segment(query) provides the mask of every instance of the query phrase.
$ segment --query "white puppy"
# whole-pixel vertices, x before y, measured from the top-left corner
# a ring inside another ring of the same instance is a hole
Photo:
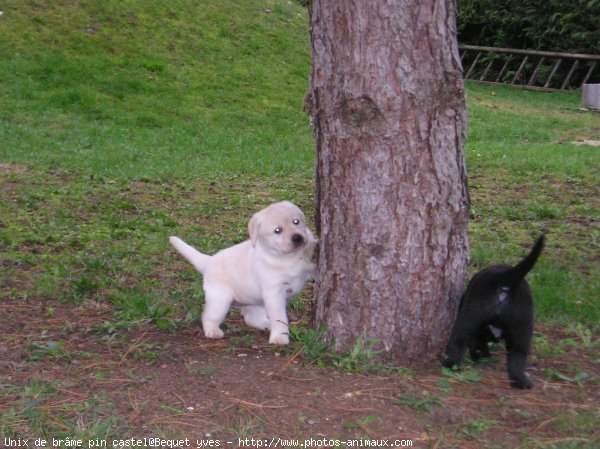
[[[283,201],[272,205],[254,214],[249,223],[250,240],[220,251],[211,257],[201,253],[176,237],[170,237],[170,242],[203,276],[203,286],[205,293],[205,305],[202,315],[202,325],[207,338],[223,338],[223,331],[219,328],[232,304],[240,307],[245,322],[252,327],[270,330],[270,344],[289,344],[286,304],[288,298],[299,292],[308,278],[315,272],[317,242],[305,223],[305,217],[301,210],[289,201]]]

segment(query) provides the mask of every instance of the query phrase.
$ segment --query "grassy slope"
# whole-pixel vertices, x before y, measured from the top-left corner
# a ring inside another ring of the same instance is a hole
[[[473,218],[470,224],[474,269],[494,261],[514,261],[529,248],[518,248],[533,243],[534,237],[543,231],[549,232],[548,245],[539,265],[529,277],[533,285],[539,317],[554,321],[569,317],[595,324],[600,315],[600,304],[596,292],[600,284],[600,272],[598,265],[600,203],[599,198],[600,153],[597,147],[573,144],[586,139],[600,139],[600,119],[599,115],[578,111],[580,94],[553,94],[471,85],[469,91],[469,136],[466,147]]]
[[[193,242],[210,251],[245,238],[245,221],[250,212],[274,199],[289,197],[311,211],[313,146],[308,119],[301,109],[309,65],[305,12],[294,2],[229,0],[221,2],[91,1],[10,2],[0,20],[0,161],[34,169],[28,172],[6,169],[2,176],[7,184],[14,183],[4,207],[0,241],[9,257],[34,268],[31,279],[9,293],[59,297],[108,299],[120,305],[136,291],[142,315],[154,313],[148,304],[164,303],[165,275],[161,274],[166,234],[176,232],[195,236]],[[570,145],[577,138],[599,138],[599,116],[578,111],[578,94],[546,94],[473,86],[469,86],[470,134],[466,147],[474,219],[471,223],[474,269],[494,261],[515,261],[543,228],[551,231],[548,250],[532,277],[540,315],[545,320],[576,320],[595,325],[600,317],[596,292],[600,286],[598,270],[598,148]],[[168,308],[157,307],[160,315],[168,315]],[[134,281],[148,276],[156,282]],[[186,295],[170,291],[175,300]],[[17,274],[7,269],[5,279]]]
[[[2,116],[0,157],[4,160],[27,165],[55,166],[74,171],[133,178],[163,178],[210,175],[215,172],[252,174],[259,176],[311,171],[311,142],[308,119],[301,109],[309,65],[306,19],[301,8],[288,2],[252,1],[197,2],[181,0],[167,2],[110,0],[101,2],[91,1],[10,2],[0,23],[0,81],[3,87],[0,93],[0,112]]]

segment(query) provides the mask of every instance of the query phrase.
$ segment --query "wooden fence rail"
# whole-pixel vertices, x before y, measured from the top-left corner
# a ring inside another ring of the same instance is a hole
[[[465,72],[465,78],[486,84],[507,84],[526,89],[550,91],[562,91],[580,89],[585,83],[600,83],[600,56],[596,55],[563,53],[476,46],[466,45],[460,45],[461,58]]]

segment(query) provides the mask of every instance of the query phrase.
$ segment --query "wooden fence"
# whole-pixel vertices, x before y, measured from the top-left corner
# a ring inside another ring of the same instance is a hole
[[[506,84],[527,89],[550,91],[560,91],[580,89],[585,83],[600,83],[600,56],[596,55],[562,53],[464,45],[460,45],[461,58],[465,72],[465,78],[488,84]]]

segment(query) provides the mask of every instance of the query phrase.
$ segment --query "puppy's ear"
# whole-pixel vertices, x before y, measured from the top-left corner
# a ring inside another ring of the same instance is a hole
[[[302,218],[302,222],[306,224],[306,218],[304,213],[300,210],[301,218]]]
[[[254,248],[258,240],[259,232],[262,218],[261,215],[261,211],[254,214],[249,222],[248,227],[250,239]]]
[[[290,202],[287,203],[290,204],[290,205],[300,217],[301,221],[306,225],[306,219],[305,215],[302,210]]]

